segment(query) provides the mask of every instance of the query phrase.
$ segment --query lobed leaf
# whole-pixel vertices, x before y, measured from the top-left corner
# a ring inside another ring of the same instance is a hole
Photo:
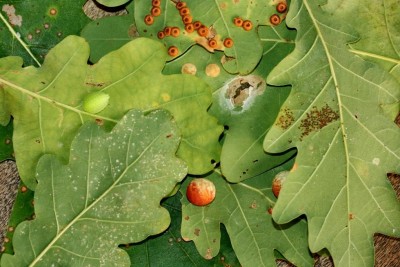
[[[281,109],[275,124],[264,140],[264,147],[267,152],[282,152],[294,146],[299,150],[296,160],[297,170],[289,174],[273,212],[273,217],[277,223],[286,223],[303,214],[307,216],[309,228],[309,242],[312,253],[326,248],[330,251],[336,266],[370,266],[374,265],[373,248],[373,234],[377,232],[392,236],[400,236],[400,214],[399,203],[389,182],[386,177],[386,172],[400,172],[400,130],[384,113],[382,106],[400,102],[400,86],[391,75],[374,64],[367,62],[350,52],[346,44],[355,40],[357,36],[348,26],[352,21],[350,16],[342,23],[336,17],[323,11],[323,2],[306,0],[293,1],[287,19],[288,26],[298,29],[295,51],[285,59],[272,71],[267,80],[271,84],[280,85],[293,84],[293,90]]]
[[[206,177],[214,183],[216,188],[216,196],[214,201],[207,206],[201,207],[192,205],[184,196],[181,200],[182,204],[182,235],[184,240],[193,240],[200,254],[207,259],[214,257],[220,249],[220,223],[224,224],[226,228],[234,250],[242,266],[276,266],[274,253],[275,249],[296,266],[312,266],[313,260],[307,249],[306,221],[300,220],[284,225],[274,223],[269,211],[275,204],[274,197],[271,191],[271,184],[273,176],[279,171],[283,170],[282,166],[275,169],[237,184],[231,184],[225,181],[218,172],[214,172]],[[191,179],[186,179],[182,186],[184,191]]]
[[[127,113],[110,133],[106,133],[98,126],[93,123],[87,123],[79,131],[71,146],[71,153],[68,165],[63,165],[54,155],[44,155],[38,163],[37,172],[38,185],[35,192],[35,219],[21,224],[15,229],[14,240],[15,255],[2,255],[1,266],[49,266],[53,264],[80,266],[129,266],[129,257],[123,250],[118,248],[118,244],[140,241],[151,235],[160,233],[168,227],[170,220],[167,210],[160,206],[160,202],[186,174],[186,165],[174,155],[180,140],[179,134],[171,116],[165,111],[155,111],[145,116],[142,112],[133,110]]]
[[[30,189],[35,187],[34,170],[39,157],[45,153],[52,153],[67,161],[71,140],[81,124],[89,120],[105,125],[109,128],[130,109],[135,108],[149,111],[159,108],[165,108],[173,114],[181,130],[183,138],[177,154],[187,162],[191,173],[205,173],[213,168],[212,161],[218,161],[220,150],[218,138],[222,129],[217,123],[216,119],[206,113],[211,101],[211,93],[208,86],[200,80],[193,77],[181,75],[162,75],[161,71],[164,65],[166,54],[161,44],[144,38],[134,40],[120,49],[105,56],[96,65],[88,66],[87,61],[89,50],[87,43],[80,37],[70,36],[51,50],[41,68],[28,67],[21,69],[22,59],[15,57],[8,57],[0,60],[0,81],[7,105],[7,110],[14,118],[14,148],[21,177]],[[86,96],[94,92],[102,92],[109,96],[108,105],[99,113],[93,114],[83,110],[82,104]],[[3,69],[3,64],[9,68]]]

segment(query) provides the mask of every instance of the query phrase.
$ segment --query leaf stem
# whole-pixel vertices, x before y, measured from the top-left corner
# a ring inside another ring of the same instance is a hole
[[[32,58],[39,67],[41,66],[41,64],[38,60],[33,54],[29,47],[28,46],[21,38],[19,33],[17,33],[7,21],[1,13],[0,11],[0,18],[4,23],[7,27],[13,36],[14,37],[17,39],[22,46]]]

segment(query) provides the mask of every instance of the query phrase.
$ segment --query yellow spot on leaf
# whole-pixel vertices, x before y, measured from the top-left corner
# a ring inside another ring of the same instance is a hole
[[[171,98],[169,94],[165,93],[162,93],[161,96],[164,102],[166,102],[170,101]]]

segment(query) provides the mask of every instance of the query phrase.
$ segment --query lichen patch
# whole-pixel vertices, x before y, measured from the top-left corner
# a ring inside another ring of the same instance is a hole
[[[8,17],[9,23],[14,26],[18,26],[20,27],[22,26],[22,22],[23,20],[21,15],[17,15],[16,12],[15,7],[12,5],[5,4],[2,8],[2,11],[6,13]]]

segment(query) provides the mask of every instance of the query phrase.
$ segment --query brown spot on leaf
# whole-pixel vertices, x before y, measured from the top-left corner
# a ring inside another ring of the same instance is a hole
[[[284,108],[280,113],[281,115],[279,116],[275,125],[282,128],[283,129],[287,129],[291,126],[294,121],[294,118],[293,113],[290,109],[286,108]]]
[[[353,220],[355,217],[353,213],[349,213],[349,220]]]
[[[211,250],[209,247],[206,252],[205,259],[209,259],[207,260],[212,259],[212,255]]]
[[[267,212],[271,215],[273,210],[271,206],[270,208],[268,208]]]
[[[135,37],[138,37],[139,35],[138,31],[135,25],[133,24],[129,26],[128,31],[128,36],[133,37],[131,38]]]
[[[9,226],[8,229],[9,232],[13,232],[14,231],[14,227],[13,226]]]
[[[49,14],[52,16],[58,15],[57,14],[58,12],[56,8],[52,8],[49,10]]]
[[[230,56],[223,55],[221,58],[221,64],[224,64],[235,59],[234,57],[230,57]]]
[[[257,204],[256,201],[253,201],[250,206],[251,209],[256,209],[257,208]]]
[[[96,124],[100,126],[103,126],[104,125],[104,121],[102,119],[96,118],[95,121]]]
[[[11,143],[11,140],[7,138],[6,140],[5,138],[5,144],[8,145]]]
[[[190,217],[189,216],[185,216],[184,218],[185,220],[189,220]]]
[[[331,107],[326,104],[325,106],[319,109],[315,106],[306,114],[306,118],[302,119],[299,128],[300,129],[302,130],[301,139],[305,137],[311,133],[320,130],[329,124],[339,119],[339,115],[337,111],[334,111]]]
[[[14,6],[12,5],[5,4],[4,6],[3,4],[2,11],[3,11],[7,14],[9,22],[12,26],[17,26],[21,27],[22,25],[22,16],[20,15],[16,15],[16,11]]]
[[[199,236],[200,232],[200,229],[196,228],[194,231],[194,234],[197,236]]]

